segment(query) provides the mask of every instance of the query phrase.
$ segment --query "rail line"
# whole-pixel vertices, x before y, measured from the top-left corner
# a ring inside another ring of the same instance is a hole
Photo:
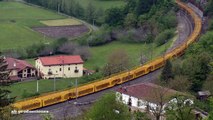
[[[191,17],[193,21],[194,26],[194,30],[182,44],[176,46],[172,51],[168,52],[164,55],[157,58],[142,66],[140,66],[131,70],[132,71],[124,72],[120,73],[112,76],[112,77],[104,79],[104,80],[92,82],[85,85],[79,86],[77,89],[73,88],[62,91],[51,93],[46,94],[36,97],[30,98],[26,100],[20,101],[13,104],[11,105],[15,108],[19,110],[31,110],[36,109],[55,104],[69,100],[80,97],[107,89],[135,79],[150,73],[153,71],[157,70],[165,65],[165,61],[169,59],[173,59],[173,58],[181,56],[188,47],[191,44],[195,41],[196,41],[200,34],[201,33],[202,23],[201,19],[197,15],[193,10],[184,3],[179,0],[176,0],[176,2],[179,6],[182,9],[188,13]]]

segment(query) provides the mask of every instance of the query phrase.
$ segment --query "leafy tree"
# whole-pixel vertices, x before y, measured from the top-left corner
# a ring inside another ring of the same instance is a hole
[[[7,64],[4,58],[5,57],[0,57],[0,119],[2,120],[6,119],[10,119],[11,114],[10,113],[10,107],[8,105],[13,102],[14,102],[14,99],[16,98],[10,98],[8,97],[11,92],[8,90],[3,88],[3,86],[11,84],[8,81],[9,71],[7,69]]]
[[[112,8],[106,11],[105,22],[106,23],[111,26],[115,26],[122,25],[124,20],[124,16],[123,12],[121,8]]]
[[[174,78],[174,75],[172,69],[172,65],[170,61],[168,60],[167,60],[161,74],[161,80],[167,83],[170,79]]]
[[[145,114],[147,113],[139,112],[141,111],[137,111],[133,113],[133,119],[136,120],[152,120]]]
[[[86,116],[87,119],[96,120],[130,120],[131,115],[129,111],[128,107],[119,101],[117,101],[116,96],[114,93],[109,93],[111,94],[106,94],[97,102],[92,107],[89,111]]]
[[[128,55],[127,54],[124,50],[118,49],[119,50],[115,50],[111,55],[109,55],[107,63],[108,64],[104,66],[103,71],[104,75],[106,76],[111,75],[111,74],[120,72],[124,70],[128,70],[129,66],[130,66],[129,59]]]
[[[200,55],[195,55],[188,58],[184,61],[183,66],[184,70],[183,68],[185,74],[188,75],[190,81],[192,81],[192,83],[191,90],[195,92],[199,91],[199,89],[200,91],[204,82],[207,78],[209,73],[210,73],[210,61],[211,59],[209,54],[204,52],[205,53],[198,54]]]
[[[96,10],[93,4],[90,2],[87,7],[86,9],[85,16],[87,21],[91,23],[92,23],[95,18],[96,20]]]
[[[137,16],[136,15],[132,13],[128,13],[124,21],[124,25],[127,27],[131,28],[132,26],[134,28],[136,26],[137,22]]]
[[[188,100],[187,102],[188,98],[189,97],[182,96],[178,96],[176,97],[175,97],[173,102],[170,102],[167,106],[166,111],[166,115],[168,120],[195,120],[195,116],[192,112],[193,108],[194,108],[192,104],[192,102],[191,104]]]

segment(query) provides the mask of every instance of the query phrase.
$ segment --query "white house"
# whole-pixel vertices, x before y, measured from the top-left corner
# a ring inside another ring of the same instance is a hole
[[[174,102],[176,101],[174,97],[171,97],[178,94],[180,95],[181,93],[174,90],[168,88],[164,88],[160,86],[150,83],[140,83],[142,84],[138,84],[120,88],[116,90],[116,95],[118,100],[122,101],[123,103],[128,105],[129,107],[133,107],[143,111],[148,111],[152,113],[158,111],[156,110],[160,110],[162,114],[165,113],[164,107],[165,108],[168,104],[170,102]],[[193,103],[193,101],[189,99],[190,103]],[[162,110],[161,108],[162,106]]]
[[[54,78],[64,78],[79,77],[83,76],[83,61],[79,55],[72,56],[66,55],[59,55],[61,56],[56,56],[40,57],[36,59],[35,64],[36,67],[39,72],[38,72],[41,77],[45,79]]]

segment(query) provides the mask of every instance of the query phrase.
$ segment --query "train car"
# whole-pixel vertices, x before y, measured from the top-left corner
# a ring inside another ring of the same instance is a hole
[[[77,88],[77,95],[76,95],[76,91],[75,87],[74,90],[70,93],[76,96],[79,97],[90,94],[95,92],[94,86],[93,82],[92,84],[89,84],[81,86]]]
[[[146,70],[147,68],[147,66],[144,66],[140,67],[136,68],[138,69],[133,70],[134,73],[136,78],[137,78],[144,75],[148,73]]]
[[[118,74],[117,76],[115,76],[111,78],[110,79],[111,83],[110,81],[111,86],[114,86],[118,84],[122,84],[122,81],[120,77],[119,76]]]
[[[75,94],[71,94],[74,92],[71,92],[75,90],[72,88],[73,89],[66,90],[62,92],[61,93],[64,100],[67,100],[75,98]]]
[[[126,82],[134,79],[135,78],[134,73],[135,72],[129,71],[128,72],[122,73],[120,76],[122,80],[122,82]]]
[[[106,80],[99,81],[94,83],[94,85],[95,91],[99,91],[112,87],[111,84],[111,80],[109,79],[104,79]]]
[[[61,92],[58,93],[56,93],[50,94],[39,98],[43,101],[42,102],[44,107],[47,106],[58,103],[65,101],[67,100],[63,98],[65,97],[61,96],[64,94]]]
[[[20,102],[19,102],[12,104],[12,108],[13,107],[18,110],[31,110],[35,109],[40,108],[42,107],[42,103],[41,99],[37,98],[37,99],[28,100]]]

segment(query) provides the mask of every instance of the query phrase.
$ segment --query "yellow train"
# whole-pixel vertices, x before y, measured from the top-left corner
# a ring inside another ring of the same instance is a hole
[[[197,16],[195,12],[184,3],[178,0],[176,0],[176,3],[183,9],[192,17],[194,24],[194,29],[190,36],[187,38],[186,42],[180,45],[172,51],[163,56],[160,57],[142,66],[140,66],[128,72],[125,72],[100,81],[95,82],[85,85],[81,86],[76,89],[74,88],[59,92],[46,94],[46,95],[39,96],[35,98],[32,98],[12,104],[13,107],[20,110],[30,110],[39,108],[47,106],[58,103],[63,102],[69,99],[74,99],[74,98],[83,96],[99,91],[115,86],[142,76],[158,69],[164,66],[166,60],[176,57],[178,57],[182,55],[189,45],[195,41],[199,36],[201,31],[202,25],[201,19]]]

